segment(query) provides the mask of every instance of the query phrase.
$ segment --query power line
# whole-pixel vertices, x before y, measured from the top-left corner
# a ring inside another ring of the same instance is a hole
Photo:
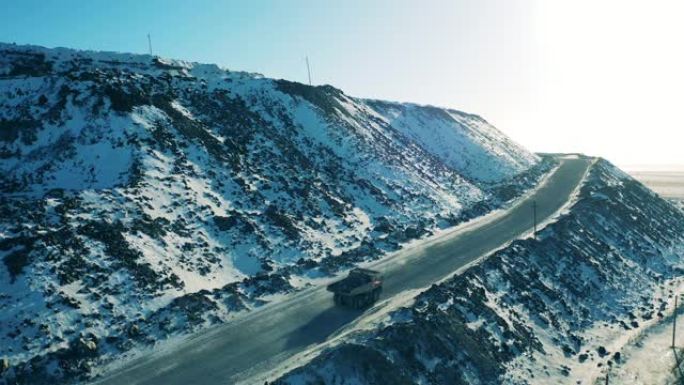
[[[674,309],[673,318],[672,339],[672,346],[673,350],[675,348],[676,328],[677,319],[678,305],[678,295],[675,295]]]

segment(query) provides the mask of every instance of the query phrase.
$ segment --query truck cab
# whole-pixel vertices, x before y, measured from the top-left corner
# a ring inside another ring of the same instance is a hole
[[[347,277],[339,281],[333,283],[327,286],[327,290],[333,293],[333,298],[336,305],[347,306],[358,309],[366,307],[376,302],[379,298],[382,290],[383,278],[380,272],[374,270],[361,268],[355,268],[350,270]]]

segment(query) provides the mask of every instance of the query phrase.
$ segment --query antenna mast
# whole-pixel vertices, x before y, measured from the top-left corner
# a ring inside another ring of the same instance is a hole
[[[151,36],[148,32],[147,36],[148,40],[149,53],[151,56],[153,55],[151,39]]]
[[[309,62],[308,56],[306,56],[306,61],[308,76],[309,84],[311,87],[312,83],[311,78],[311,74]]]

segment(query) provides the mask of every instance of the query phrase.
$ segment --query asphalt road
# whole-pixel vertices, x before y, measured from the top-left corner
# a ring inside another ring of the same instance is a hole
[[[298,293],[279,303],[265,306],[232,322],[196,335],[171,349],[140,358],[117,370],[97,382],[103,384],[184,384],[232,384],[256,367],[267,367],[323,341],[342,327],[364,316],[364,312],[335,307],[332,302],[332,297],[322,286]],[[561,164],[542,186],[511,209],[456,231],[447,233],[432,241],[400,252],[375,266],[384,272],[385,280],[382,298],[386,298],[407,290],[422,288],[448,276],[458,269],[529,231],[533,227],[532,202],[536,201],[538,223],[552,216],[567,203],[590,165],[592,159],[561,159]]]

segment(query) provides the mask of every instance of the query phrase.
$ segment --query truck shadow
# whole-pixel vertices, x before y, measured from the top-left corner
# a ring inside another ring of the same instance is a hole
[[[313,318],[307,323],[298,329],[291,333],[286,342],[286,348],[290,348],[301,347],[316,343],[320,343],[324,341],[331,335],[342,327],[350,323],[363,314],[364,309],[356,309],[339,306],[332,306]]]

